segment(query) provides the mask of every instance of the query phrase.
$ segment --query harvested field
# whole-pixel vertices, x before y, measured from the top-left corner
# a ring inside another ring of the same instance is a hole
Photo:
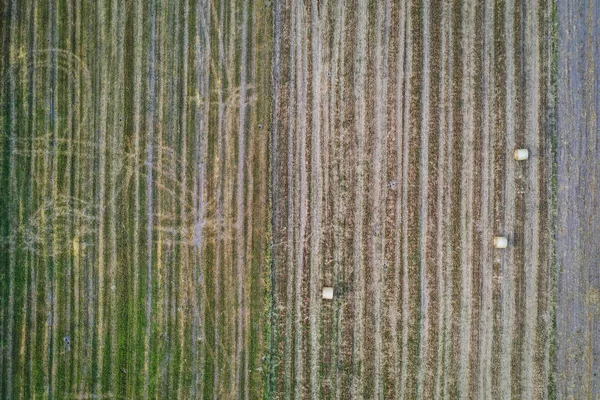
[[[597,398],[600,394],[600,278],[598,267],[600,149],[598,145],[600,2],[533,0],[377,0],[298,1],[288,0],[127,0],[3,0],[0,7],[0,398],[410,399],[415,398]],[[509,246],[503,250],[493,247],[494,236],[506,236]],[[528,161],[514,161],[516,148],[529,149]],[[324,285],[334,287],[334,299],[321,299]]]
[[[273,183],[274,294],[276,307],[273,393],[279,398],[510,398],[547,398],[554,382],[550,346],[552,336],[553,170],[555,137],[554,10],[553,2],[517,1],[474,2],[299,2],[283,1],[277,4],[275,29]],[[495,234],[507,235],[510,247],[505,251],[492,249]],[[516,163],[512,151],[527,146],[531,155],[529,161]],[[336,296],[332,302],[320,300],[321,286],[334,286]]]

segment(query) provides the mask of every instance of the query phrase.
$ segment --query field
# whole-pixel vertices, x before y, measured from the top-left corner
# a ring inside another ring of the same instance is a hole
[[[0,398],[190,398],[223,399],[597,398],[600,394],[600,276],[598,272],[600,219],[598,123],[600,64],[599,2],[536,0],[432,1],[154,0],[2,0],[0,8]],[[509,238],[505,251],[493,248],[494,235]],[[515,148],[528,148],[528,161],[514,161]],[[334,300],[321,300],[322,286],[334,286]]]
[[[1,398],[164,398],[225,397],[237,393],[245,398],[262,398],[264,374],[261,370],[267,349],[268,243],[268,156],[268,124],[271,118],[270,96],[270,9],[262,2],[149,2],[139,0],[90,3],[85,1],[3,2],[2,179],[2,327]]]
[[[302,397],[311,398],[535,398],[548,397],[553,389],[553,241],[555,122],[554,5],[550,2],[384,2],[370,3],[334,2],[300,7],[292,1],[278,4],[275,37],[275,126],[273,195],[275,280],[277,371],[271,390],[282,398]],[[322,285],[333,285],[337,294],[333,303],[319,300]],[[518,147],[528,147],[531,156],[528,162],[515,162],[511,153]],[[507,235],[510,245],[506,251],[492,249],[494,235]]]

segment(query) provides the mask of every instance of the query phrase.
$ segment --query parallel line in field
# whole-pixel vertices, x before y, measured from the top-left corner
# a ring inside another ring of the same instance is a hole
[[[256,96],[259,91],[255,84],[259,78],[257,64],[258,52],[251,49],[258,49],[257,42],[258,13],[256,7],[252,7],[251,13],[248,17],[249,22],[253,28],[250,32],[250,39],[249,44],[251,55],[249,76],[251,93],[248,99],[250,106],[250,111],[248,127],[248,136],[257,139],[248,141],[249,149],[247,159],[249,160],[248,167],[246,211],[247,218],[245,259],[247,267],[244,281],[245,297],[245,309],[244,324],[245,328],[244,343],[245,364],[244,369],[244,399],[250,399],[251,379],[256,374],[250,370],[250,366],[255,364],[256,358],[251,360],[250,339],[256,325],[252,326],[251,321],[252,289],[254,285],[254,278],[258,278],[253,275],[253,265],[255,261],[252,253],[253,241],[257,238],[253,237],[254,225],[254,218],[260,218],[260,213],[253,213],[255,201],[261,202],[260,195],[255,199],[254,193],[255,189],[255,175],[249,166],[256,162],[262,172],[268,169],[260,168],[266,160],[262,147],[262,134],[257,129],[258,124],[257,117],[257,104],[255,100]],[[265,179],[258,179],[257,185],[261,187]],[[256,340],[261,341],[260,333],[256,331]]]
[[[47,266],[50,292],[48,297],[49,307],[49,336],[48,340],[49,358],[48,370],[49,374],[48,392],[50,397],[55,397],[57,382],[56,378],[58,354],[57,348],[58,324],[59,315],[58,311],[59,293],[56,289],[57,281],[56,265],[59,258],[59,251],[56,247],[60,245],[60,240],[56,226],[56,208],[52,207],[50,213],[49,228],[52,253],[50,257],[50,262]],[[58,172],[58,165],[59,151],[55,148],[55,144],[58,140],[58,128],[59,122],[56,117],[58,107],[57,70],[58,64],[57,55],[55,51],[49,51],[50,63],[50,102],[48,110],[50,114],[48,130],[50,139],[49,144],[50,181],[52,204],[57,204],[59,194],[58,183],[59,179]],[[58,46],[58,25],[56,5],[52,4],[49,11],[51,20],[50,49],[55,50]]]
[[[546,159],[544,164],[548,175],[546,190],[550,197],[545,218],[547,222],[546,233],[548,237],[545,247],[548,254],[548,263],[545,267],[545,271],[548,275],[545,293],[547,300],[542,320],[546,323],[543,329],[546,340],[544,346],[543,370],[544,372],[543,381],[547,383],[555,381],[553,368],[551,368],[551,346],[554,342],[555,338],[554,323],[555,317],[556,275],[554,268],[556,261],[556,247],[553,233],[556,229],[556,219],[555,215],[556,203],[554,177],[554,169],[557,149],[552,140],[546,139],[546,150],[544,155]],[[546,112],[549,118],[556,118],[556,104],[557,98],[554,77],[557,61],[554,57],[554,42],[547,43],[544,55],[548,63],[543,89],[547,95],[546,100]],[[556,37],[557,32],[557,22],[553,17],[556,7],[555,2],[547,2],[544,12],[544,20],[546,24],[544,34],[548,37]],[[553,130],[552,135],[556,135],[556,119],[552,123],[548,123],[548,127]],[[542,392],[542,397],[548,397],[550,385],[546,383],[546,387]]]
[[[173,223],[171,232],[167,234],[169,244],[167,248],[169,255],[167,261],[167,285],[168,307],[167,311],[168,317],[167,323],[168,351],[166,356],[169,364],[166,382],[166,392],[168,397],[174,397],[174,388],[180,389],[176,382],[181,361],[176,364],[180,349],[176,348],[181,343],[177,340],[180,336],[178,312],[180,295],[184,288],[176,283],[181,274],[183,265],[180,258],[181,240],[176,231],[176,223],[183,224],[178,219],[177,214],[179,210],[175,196],[178,194],[178,165],[180,165],[181,154],[179,151],[177,137],[169,132],[182,132],[182,128],[179,123],[182,110],[185,106],[185,102],[180,103],[181,83],[181,72],[179,68],[182,62],[182,57],[179,44],[182,35],[180,18],[181,4],[177,2],[172,11],[172,15],[167,21],[167,25],[174,24],[174,33],[169,33],[170,44],[167,40],[167,49],[171,54],[166,56],[170,63],[170,72],[178,78],[169,80],[167,103],[169,107],[168,111],[166,135],[167,145],[172,151],[172,155],[168,161],[170,161],[165,174],[167,178],[167,187],[172,188],[173,197],[169,199]],[[169,229],[168,225],[163,229]]]
[[[366,1],[359,1],[357,12],[358,16],[356,31],[356,53],[354,61],[355,76],[354,82],[355,112],[355,123],[357,147],[355,211],[354,221],[356,226],[354,236],[354,288],[355,294],[354,355],[352,395],[359,398],[364,396],[364,377],[365,373],[364,350],[364,321],[365,289],[364,236],[364,229],[365,207],[364,203],[365,171],[366,113],[365,84],[365,78],[367,70],[367,43],[368,13]]]
[[[445,272],[446,294],[445,324],[444,341],[444,363],[443,386],[443,398],[448,398],[456,383],[455,358],[453,351],[455,347],[454,338],[454,298],[459,295],[453,292],[453,255],[458,252],[451,239],[453,228],[453,218],[452,214],[453,196],[452,186],[457,184],[454,179],[454,162],[453,149],[459,133],[455,132],[454,111],[455,98],[454,79],[456,74],[455,67],[455,58],[460,60],[460,54],[455,55],[454,42],[455,32],[458,28],[454,23],[455,17],[453,8],[449,6],[447,26],[448,63],[447,78],[448,95],[447,104],[447,122],[446,126],[448,131],[447,156],[448,161],[445,209],[449,222],[445,229],[446,251],[445,263],[447,267]]]
[[[213,365],[213,399],[217,400],[220,374],[219,360],[220,354],[220,331],[219,326],[221,322],[220,314],[221,304],[220,300],[221,292],[221,273],[223,261],[222,253],[223,249],[223,233],[224,217],[223,213],[224,189],[224,181],[225,177],[224,168],[225,165],[224,160],[224,129],[225,107],[224,98],[225,64],[224,41],[224,3],[221,1],[218,22],[218,48],[219,50],[217,82],[218,88],[218,102],[219,106],[218,110],[217,143],[217,155],[218,159],[217,166],[217,196],[216,217],[217,221],[216,228],[216,251],[214,285],[215,290],[214,313],[214,333],[213,350],[214,354]],[[184,52],[184,56],[187,57],[187,52]]]
[[[400,391],[399,395],[400,399],[406,398],[408,365],[408,359],[407,348],[409,332],[409,312],[410,308],[408,259],[408,179],[409,160],[410,112],[410,79],[412,75],[412,19],[410,15],[412,11],[412,5],[409,1],[405,9],[406,19],[405,35],[406,39],[405,46],[405,56],[403,62],[405,70],[404,78],[404,93],[403,98],[404,106],[402,142],[403,147],[402,162],[402,178],[401,182],[402,188],[402,266],[403,270],[402,277],[402,349],[400,379]]]
[[[196,107],[195,147],[194,164],[195,175],[194,190],[194,232],[193,244],[195,255],[194,269],[198,275],[194,278],[195,298],[194,302],[197,308],[195,314],[197,331],[193,341],[201,341],[201,346],[194,359],[193,377],[194,375],[193,394],[197,389],[200,397],[204,395],[204,379],[200,378],[204,370],[206,357],[205,310],[203,306],[203,301],[206,297],[206,287],[204,283],[203,257],[205,213],[207,199],[205,191],[206,181],[206,170],[208,131],[208,127],[210,77],[208,63],[210,56],[210,3],[206,0],[198,0],[196,10],[196,85],[198,96],[198,103]],[[199,296],[197,292],[197,286],[201,287]]]
[[[318,8],[313,12],[319,15],[319,52],[321,56],[321,65],[319,77],[320,86],[319,90],[320,114],[323,120],[320,135],[322,144],[320,169],[323,182],[321,188],[322,198],[320,210],[322,215],[320,242],[320,249],[319,274],[316,287],[315,296],[318,302],[322,318],[318,320],[317,328],[319,343],[324,349],[319,348],[319,355],[318,359],[320,379],[319,388],[321,397],[330,397],[332,393],[332,371],[330,367],[333,356],[332,340],[336,337],[333,325],[333,307],[329,307],[325,302],[321,302],[321,292],[319,288],[319,283],[334,286],[331,282],[335,279],[332,273],[334,268],[331,248],[333,232],[333,221],[331,217],[330,206],[332,202],[331,188],[332,182],[332,155],[334,150],[332,136],[335,130],[332,124],[333,116],[330,108],[334,88],[331,84],[331,78],[333,74],[332,51],[336,44],[332,43],[335,16],[333,8],[334,4],[325,3],[321,5],[320,13]]]
[[[58,248],[60,241],[56,227],[56,210],[53,206],[50,211],[49,224],[50,239],[52,252],[50,256],[50,262],[47,266],[49,282],[49,293],[48,297],[49,307],[49,336],[48,340],[49,358],[49,364],[48,368],[49,378],[48,392],[50,397],[55,397],[57,382],[56,378],[58,354],[57,344],[58,328],[58,306],[60,295],[57,289],[57,275],[56,266],[60,251]],[[49,144],[50,181],[52,204],[57,204],[59,196],[58,180],[59,182],[58,169],[59,150],[55,148],[55,144],[58,140],[58,128],[59,122],[55,115],[58,111],[58,100],[59,96],[57,73],[58,62],[56,53],[52,50],[49,54],[50,62],[50,99],[49,110],[50,114],[48,130],[50,139]],[[50,43],[51,50],[58,47],[58,26],[56,4],[51,4],[50,9],[51,28]]]
[[[32,349],[34,342],[35,329],[32,306],[35,296],[33,263],[32,250],[28,248],[25,252],[24,268],[26,275],[25,299],[22,312],[23,318],[23,337],[22,372],[22,378],[19,384],[21,389],[20,394],[21,398],[31,397],[33,372],[32,374],[33,354],[35,353]],[[32,116],[34,107],[32,94],[34,93],[32,79],[35,68],[31,72],[29,68],[23,68],[21,80],[27,83],[27,101],[23,101],[23,116],[27,118],[27,129],[30,135],[35,130],[31,127],[35,126]],[[27,196],[25,203],[25,210],[33,210],[33,188],[34,182],[33,177],[36,157],[34,152],[30,152],[29,176],[25,178],[30,180],[28,185],[22,184],[24,189],[27,185],[29,190],[25,189]],[[23,42],[29,40],[29,46],[27,60],[28,63],[33,53],[32,44],[34,40],[35,28],[33,14],[33,3],[26,8],[30,11],[28,15],[29,25],[28,35],[23,34]],[[0,377],[3,376],[1,371],[4,366],[0,367]],[[0,385],[0,393],[2,392],[1,383]],[[20,220],[19,224],[24,224]]]
[[[494,191],[493,187],[494,183],[492,178],[493,168],[490,168],[494,160],[493,143],[491,139],[495,117],[494,106],[495,102],[494,59],[494,4],[492,0],[485,1],[483,65],[484,88],[483,109],[483,145],[482,210],[483,253],[482,290],[482,311],[480,324],[481,338],[479,345],[480,352],[478,392],[480,396],[490,399],[492,395],[491,386],[491,364],[494,321],[492,312],[493,306],[493,263],[491,250],[490,235],[493,224],[493,217],[490,211],[492,204]]]
[[[524,239],[525,255],[525,322],[523,352],[521,361],[523,373],[522,378],[523,398],[532,398],[540,395],[534,392],[534,376],[539,370],[535,360],[536,334],[536,329],[538,314],[538,294],[539,234],[539,218],[540,194],[538,169],[541,155],[539,151],[540,147],[540,108],[541,104],[539,56],[540,52],[539,33],[539,5],[537,1],[529,1],[526,5],[524,44],[525,50],[525,79],[527,83],[525,90],[526,101],[525,122],[525,142],[518,147],[527,146],[533,155],[525,174],[528,188],[525,198],[525,207],[526,211]]]
[[[65,296],[64,315],[64,330],[63,343],[65,350],[64,356],[65,370],[64,378],[67,382],[62,389],[68,393],[72,393],[72,375],[73,361],[71,354],[70,343],[66,343],[70,338],[72,323],[71,308],[72,294],[71,281],[73,272],[72,257],[67,257],[65,268],[65,278],[63,284],[63,288]],[[66,195],[69,199],[74,197],[71,189],[72,175],[74,171],[72,170],[73,160],[73,142],[75,144],[73,120],[73,83],[76,79],[67,81],[67,90],[66,101],[67,105],[66,118],[66,133],[68,138],[67,145],[67,167],[65,173],[65,187],[68,188]],[[63,46],[68,52],[72,52],[72,42],[71,44],[73,20],[71,2],[63,13],[67,14],[66,42]],[[62,243],[67,254],[72,255],[72,239],[73,217],[71,214],[65,228],[66,243]],[[23,329],[23,333],[27,329],[24,322]],[[20,382],[21,389],[23,392],[23,381]]]
[[[6,347],[5,353],[0,359],[5,359],[2,363],[6,362],[6,369],[0,369],[0,380],[4,381],[4,377],[6,374],[6,386],[5,390],[7,397],[11,397],[13,392],[12,386],[14,345],[13,341],[14,331],[14,319],[15,315],[14,311],[15,305],[14,296],[15,288],[16,246],[17,212],[15,203],[17,196],[16,153],[15,143],[17,134],[15,124],[15,77],[14,77],[16,66],[12,65],[16,58],[16,44],[17,42],[15,38],[17,29],[16,18],[17,7],[16,2],[12,1],[11,8],[9,26],[11,45],[8,50],[9,54],[8,66],[7,66],[9,77],[9,95],[10,99],[9,112],[9,131],[8,135],[9,147],[9,199],[8,197],[9,239],[8,293],[7,316],[6,339],[2,338],[2,345]],[[4,317],[2,327],[4,333]],[[0,385],[0,395],[3,389]]]
[[[288,120],[287,147],[287,221],[286,262],[287,266],[286,283],[286,306],[285,345],[284,368],[284,393],[286,398],[291,398],[294,385],[292,379],[292,364],[294,357],[292,353],[294,335],[292,335],[292,310],[294,303],[294,299],[298,300],[294,293],[294,250],[296,245],[299,245],[295,242],[296,226],[295,222],[296,210],[296,192],[297,190],[295,168],[294,130],[294,113],[295,84],[289,86]],[[290,73],[289,82],[296,82],[296,53],[295,40],[290,40]],[[290,37],[295,38],[296,20],[296,8],[291,6],[290,13]]]
[[[429,323],[428,303],[431,297],[427,288],[427,255],[428,215],[429,156],[430,114],[430,57],[431,49],[430,6],[429,1],[424,1],[422,10],[423,32],[422,30],[423,58],[420,100],[421,104],[421,130],[420,155],[419,164],[420,176],[419,188],[420,196],[419,250],[420,288],[421,292],[420,307],[421,316],[420,321],[420,341],[419,358],[420,364],[417,379],[417,385],[418,397],[423,398],[426,370],[428,369]]]
[[[157,322],[153,330],[157,330],[151,340],[166,337],[166,297],[165,289],[166,283],[164,258],[166,253],[164,232],[161,218],[165,210],[164,190],[167,186],[164,177],[164,157],[165,151],[164,134],[166,121],[164,106],[166,79],[167,58],[166,29],[166,15],[168,11],[168,6],[163,5],[161,0],[157,0],[156,31],[156,45],[155,58],[157,63],[156,70],[156,92],[154,109],[155,115],[154,119],[155,123],[153,146],[154,151],[152,167],[154,190],[153,215],[154,235],[156,239],[152,238],[156,248],[154,257],[155,261],[153,268],[155,272],[153,279],[153,285],[156,289],[156,295],[153,301],[153,321]],[[149,387],[154,386],[153,395],[161,398],[165,398],[164,387],[164,379],[169,367],[165,363],[167,346],[164,340],[156,340],[156,344],[152,344],[154,360],[150,360],[152,369],[156,364],[157,372],[152,376],[153,380]]]
[[[403,347],[399,347],[398,328],[398,304],[402,303],[400,319],[406,312],[404,301],[400,301],[400,289],[405,280],[401,270],[404,264],[403,251],[402,252],[404,232],[403,228],[404,214],[404,196],[398,195],[396,199],[394,227],[395,232],[394,245],[394,286],[390,317],[393,346],[393,371],[396,378],[400,375],[403,363]],[[399,43],[399,48],[397,60],[397,69],[395,109],[396,114],[395,123],[396,147],[396,178],[398,190],[404,187],[404,166],[403,162],[404,146],[404,124],[403,113],[406,106],[404,99],[405,87],[405,68],[406,62],[405,58],[406,40],[406,1],[400,2],[398,29]],[[394,396],[399,397],[401,392],[400,379],[395,378],[394,382]]]
[[[28,257],[30,297],[31,297],[29,311],[29,341],[31,344],[29,349],[28,372],[28,382],[29,390],[28,395],[32,394],[34,390],[35,346],[37,342],[37,324],[38,320],[35,316],[37,315],[37,296],[35,258],[33,249],[27,249]],[[29,106],[28,117],[29,122],[28,127],[30,131],[30,137],[33,139],[33,132],[36,132],[36,102],[35,102],[37,90],[36,84],[37,80],[37,73],[36,68],[32,68],[28,73],[29,78],[29,98],[28,102]],[[35,207],[34,192],[36,182],[34,178],[37,164],[36,152],[33,151],[33,140],[31,142],[31,158],[29,167],[30,171],[29,198],[27,202],[27,208],[31,210]],[[30,36],[28,62],[32,62],[33,52],[37,44],[36,21],[35,2],[32,1],[29,14],[30,26],[31,31]]]
[[[445,355],[445,337],[448,327],[445,321],[446,305],[449,300],[447,296],[447,273],[449,266],[446,260],[447,253],[445,249],[447,245],[447,223],[445,219],[449,214],[445,209],[448,202],[448,181],[445,177],[444,171],[448,171],[451,162],[448,156],[451,143],[449,129],[447,123],[447,99],[449,98],[448,69],[449,48],[448,44],[449,14],[449,4],[445,1],[442,7],[441,36],[441,80],[439,108],[439,127],[440,137],[438,159],[438,176],[437,209],[437,250],[436,255],[438,267],[437,271],[439,304],[438,325],[437,358],[434,394],[437,399],[442,397]]]
[[[514,0],[507,0],[505,8],[506,62],[506,146],[505,150],[506,164],[506,172],[504,205],[504,230],[507,235],[514,230],[514,211],[515,189],[514,164],[510,159],[510,153],[514,150],[515,126],[515,114],[516,110],[515,101],[516,94],[515,81],[515,58],[513,42],[515,44],[514,28]],[[511,375],[514,313],[515,294],[514,289],[514,262],[513,249],[509,246],[502,259],[502,276],[503,280],[502,293],[502,330],[500,372],[500,393],[503,398],[511,398],[512,379]]]
[[[146,399],[150,397],[150,370],[151,356],[150,352],[153,314],[152,302],[153,270],[154,200],[153,202],[154,182],[153,172],[154,164],[154,148],[156,84],[155,59],[156,55],[156,0],[152,0],[150,7],[149,26],[150,32],[148,58],[148,86],[146,114],[145,118],[146,128],[145,163],[146,175],[146,252],[146,280],[145,313],[146,325],[144,341],[144,387],[143,398]]]
[[[107,62],[102,62],[106,56],[106,45],[97,38],[96,54],[98,61],[99,77],[97,86],[99,90],[99,103],[98,118],[95,129],[97,136],[99,151],[99,172],[97,177],[98,185],[98,191],[96,195],[97,213],[97,241],[98,245],[97,256],[97,274],[98,278],[97,295],[97,318],[96,331],[98,347],[95,356],[97,360],[97,370],[99,375],[95,380],[94,394],[102,394],[102,377],[104,369],[105,322],[105,303],[104,299],[105,289],[105,251],[106,247],[105,238],[105,220],[104,215],[106,207],[105,201],[106,195],[106,182],[107,134],[107,107],[109,86]],[[104,4],[100,3],[96,13],[96,23],[98,27],[100,38],[106,38],[106,13]]]
[[[473,18],[475,3],[464,2],[462,12],[464,21],[462,39],[464,53],[462,57],[463,61],[462,102],[466,109],[462,132],[463,138],[463,157],[467,158],[462,176],[461,189],[462,196],[461,209],[461,258],[462,262],[461,293],[461,312],[460,319],[461,323],[460,336],[460,367],[459,372],[460,390],[461,396],[467,396],[470,392],[470,367],[469,362],[471,350],[471,318],[472,306],[471,302],[473,258],[472,238],[473,226],[473,169],[474,163],[473,156],[474,132],[473,87],[474,73],[473,69],[474,59],[474,22]]]
[[[225,99],[225,113],[226,123],[224,142],[224,166],[234,165],[235,151],[227,151],[234,148],[236,130],[235,126],[236,110],[235,83],[236,71],[235,50],[238,37],[238,28],[236,20],[232,16],[228,25],[223,27],[223,35],[228,35],[229,40],[227,45],[223,47],[223,57],[227,59],[226,80],[228,84]],[[224,344],[220,353],[227,354],[221,358],[230,360],[234,357],[236,337],[235,321],[236,313],[235,296],[224,297],[224,308],[223,315],[224,331],[229,330],[228,335],[223,342],[229,344],[227,349]],[[224,243],[224,268],[230,272],[223,277],[223,287],[236,287],[236,277],[233,270],[235,263],[234,258],[235,252],[233,236],[235,227],[235,223],[228,223],[225,227],[225,235],[227,239]],[[224,169],[224,204],[233,208],[235,186],[235,175],[237,171],[233,168]],[[235,362],[224,362],[221,368],[225,379],[221,380],[220,373],[221,387],[217,387],[217,395],[232,389],[234,383],[235,373],[237,366]],[[236,9],[237,3],[233,0],[229,9]],[[230,222],[233,217],[229,216]]]
[[[113,0],[112,9],[112,19],[117,21],[113,27],[111,43],[112,47],[113,69],[117,75],[114,84],[113,94],[117,92],[113,110],[113,124],[115,128],[112,143],[111,184],[110,214],[111,256],[109,269],[110,281],[110,304],[111,368],[111,377],[109,384],[109,390],[112,394],[117,392],[116,386],[119,373],[117,358],[118,354],[117,323],[120,319],[117,305],[116,292],[117,281],[116,270],[118,264],[117,247],[117,210],[118,206],[117,202],[118,168],[122,166],[123,151],[122,147],[123,139],[123,126],[122,121],[123,109],[123,90],[118,90],[124,87],[123,69],[118,67],[123,65],[124,39],[124,10],[118,10],[117,1]]]
[[[94,249],[86,251],[83,244],[80,248],[80,257],[84,257],[81,264],[85,272],[82,276],[82,283],[81,297],[85,303],[86,312],[83,323],[86,328],[85,334],[79,338],[85,337],[84,342],[83,357],[85,361],[79,383],[77,393],[88,393],[93,392],[93,364],[94,360],[93,341],[95,336],[96,322],[95,294],[96,288],[94,281],[96,258]],[[81,121],[83,126],[80,132],[80,143],[85,142],[84,137],[87,133],[87,141],[95,145],[95,112],[92,101],[94,86],[90,76],[89,93],[81,93],[82,104],[82,112]],[[97,147],[90,152],[95,156],[89,158],[88,162],[84,167],[88,172],[84,175],[87,180],[87,185],[81,189],[81,193],[90,204],[94,204],[96,194],[92,187],[95,181],[94,172],[95,174]],[[80,54],[86,54],[92,51],[94,39],[90,37],[85,30],[80,29]],[[94,26],[95,15],[91,13],[82,13],[83,1],[79,5],[79,10],[81,17],[81,24],[87,24]],[[79,154],[90,154],[88,150],[79,145]],[[92,217],[96,217],[96,210],[91,207],[90,212]],[[94,234],[90,234],[89,239],[94,241]],[[86,89],[82,87],[79,91],[83,92]],[[96,226],[95,219],[92,226]]]
[[[388,70],[389,23],[390,5],[389,0],[377,6],[376,50],[375,71],[375,142],[373,171],[374,181],[373,193],[374,213],[374,224],[375,234],[371,242],[372,246],[371,250],[373,262],[372,275],[372,281],[374,297],[375,350],[374,359],[375,368],[374,385],[374,398],[383,398],[382,357],[383,348],[382,327],[382,283],[381,273],[384,269],[385,259],[386,210],[385,203],[385,189],[387,185],[382,181],[387,177],[386,154],[384,150],[384,143],[387,139],[387,100]]]
[[[183,378],[184,372],[184,361],[186,357],[185,349],[187,344],[186,337],[186,307],[189,296],[188,283],[190,276],[190,263],[188,250],[186,244],[189,238],[187,207],[188,206],[187,169],[188,164],[187,159],[188,145],[187,147],[188,124],[188,109],[189,105],[188,90],[189,34],[189,2],[185,2],[183,13],[183,31],[182,56],[182,84],[180,100],[181,108],[180,128],[181,132],[181,156],[180,181],[181,185],[180,194],[179,238],[180,262],[178,301],[179,335],[179,366],[178,364],[177,398],[183,398],[184,382]]]
[[[307,102],[307,52],[305,40],[305,32],[303,28],[305,18],[303,4],[297,4],[296,30],[297,56],[297,70],[298,82],[296,115],[300,115],[297,131],[297,152],[299,156],[299,165],[300,211],[299,229],[297,242],[298,244],[296,266],[296,311],[295,324],[296,346],[294,399],[303,398],[305,392],[304,385],[303,336],[302,295],[304,268],[304,262],[305,240],[308,208],[307,201],[308,192],[306,154],[306,137],[307,129],[306,124]]]
[[[134,84],[133,89],[133,143],[133,165],[134,187],[133,194],[134,198],[133,213],[132,257],[133,285],[132,296],[129,297],[133,316],[139,315],[140,270],[141,265],[140,260],[140,235],[136,234],[141,228],[140,217],[141,205],[140,194],[141,184],[140,175],[141,163],[141,109],[142,87],[142,55],[141,50],[143,46],[142,27],[142,11],[143,7],[142,0],[137,0],[133,6],[133,14],[135,15],[133,49],[134,58],[133,73]],[[133,397],[137,396],[137,383],[138,359],[137,352],[131,352],[128,361],[128,370],[132,372],[128,376],[128,386],[127,397]],[[131,324],[131,334],[134,344],[137,348],[139,338],[138,323],[134,318]]]
[[[334,142],[332,146],[334,154],[332,164],[333,175],[331,184],[337,194],[334,198],[333,223],[333,238],[332,243],[334,247],[333,256],[334,267],[333,278],[333,283],[337,284],[345,279],[345,268],[343,264],[344,253],[342,240],[343,218],[346,210],[345,203],[345,191],[342,185],[343,178],[341,165],[344,160],[341,156],[343,143],[338,135],[333,134],[332,137]],[[336,4],[333,40],[334,45],[331,66],[330,90],[333,94],[330,98],[330,128],[335,131],[343,129],[343,112],[340,106],[343,102],[344,55],[343,51],[345,20],[345,1],[341,1]],[[335,301],[332,314],[334,319],[333,326],[334,332],[331,343],[333,348],[332,365],[337,366],[342,358],[341,356],[343,329],[342,319],[344,315],[343,300]],[[341,374],[338,368],[334,368],[332,380],[334,385],[332,397],[339,400],[341,395]]]
[[[322,257],[321,253],[322,235],[322,207],[323,193],[321,149],[322,134],[321,129],[321,76],[322,72],[321,35],[320,18],[317,0],[311,0],[311,27],[310,31],[311,43],[311,56],[312,60],[311,71],[312,85],[311,112],[311,130],[310,167],[311,171],[310,184],[310,204],[311,216],[310,241],[311,253],[310,258],[309,307],[310,351],[310,388],[311,398],[318,398],[320,393],[320,386],[318,381],[320,369],[319,361],[320,355],[320,347],[319,332],[321,308],[318,296],[318,286],[321,276],[321,267]]]
[[[236,242],[237,288],[237,306],[238,310],[237,331],[236,381],[234,393],[239,397],[241,392],[240,385],[241,385],[242,363],[242,357],[247,357],[247,354],[243,354],[242,343],[245,329],[243,309],[244,305],[243,297],[244,281],[244,266],[245,258],[243,254],[243,240],[244,236],[243,231],[245,217],[244,213],[245,195],[244,185],[245,175],[246,149],[245,127],[246,121],[246,95],[248,31],[248,0],[244,0],[243,3],[241,49],[240,87],[238,141],[238,157],[237,188],[236,192],[237,200]]]
[[[87,240],[92,239],[93,235],[86,235],[87,239],[83,240],[85,227],[81,222],[83,218],[77,217],[77,263],[79,275],[78,296],[78,302],[82,303],[79,309],[83,311],[78,320],[83,330],[75,337],[77,349],[76,355],[78,359],[77,364],[80,368],[76,373],[76,382],[75,393],[82,393],[86,391],[90,391],[91,381],[92,349],[94,312],[92,303],[93,291],[91,284],[92,269],[90,265],[95,256],[92,249],[85,251]],[[84,202],[88,201],[92,202],[95,195],[91,189],[93,168],[89,165],[94,162],[89,159],[85,161],[81,160],[91,151],[85,151],[83,146],[84,138],[88,135],[88,142],[93,144],[93,122],[91,106],[92,88],[92,80],[87,70],[79,75],[80,79],[85,79],[84,75],[89,81],[88,89],[80,85],[78,95],[81,100],[80,104],[77,155],[81,161],[79,167],[88,171],[78,177],[78,197]],[[76,38],[78,47],[77,53],[82,54],[85,49],[84,31],[78,26]],[[83,17],[81,12],[82,4],[78,0],[76,13],[81,19],[77,21],[82,25]],[[89,209],[90,216],[94,216],[94,209]],[[90,225],[95,226],[94,220]]]

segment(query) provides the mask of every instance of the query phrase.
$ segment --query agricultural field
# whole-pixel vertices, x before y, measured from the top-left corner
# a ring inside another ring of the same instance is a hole
[[[273,230],[275,270],[274,291],[277,315],[275,320],[277,368],[271,390],[282,398],[499,398],[542,398],[554,391],[553,261],[554,159],[556,135],[554,67],[555,10],[552,2],[373,2],[369,3],[335,2],[306,6],[291,1],[279,3],[276,12],[274,85],[275,91]],[[320,289],[327,282],[337,293],[333,302],[320,301]],[[506,251],[492,249],[493,236],[506,235],[510,244]],[[516,163],[512,151],[527,146],[531,159]]]
[[[594,399],[600,397],[600,131],[596,117],[600,109],[600,0],[414,0],[255,0],[1,0],[0,13],[0,399],[66,398],[81,399],[310,399],[555,398]],[[507,237],[507,249],[494,249],[494,236]],[[515,161],[513,151],[528,148],[528,160]],[[333,300],[321,299],[324,286],[334,287]]]
[[[193,398],[262,397],[268,334],[267,313],[270,278],[268,270],[268,124],[270,120],[271,10],[264,2],[140,1],[34,1],[2,2],[2,217],[2,320],[1,327],[0,398]]]

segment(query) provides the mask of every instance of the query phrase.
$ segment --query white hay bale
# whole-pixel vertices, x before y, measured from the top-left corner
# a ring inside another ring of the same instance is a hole
[[[508,238],[499,236],[494,238],[494,247],[498,249],[503,249],[507,247],[508,243],[507,239]]]
[[[520,161],[527,160],[528,158],[528,149],[516,149],[514,153],[514,156],[515,160]]]
[[[322,298],[325,299],[329,300],[333,299],[334,291],[333,287],[323,287],[322,294]]]

